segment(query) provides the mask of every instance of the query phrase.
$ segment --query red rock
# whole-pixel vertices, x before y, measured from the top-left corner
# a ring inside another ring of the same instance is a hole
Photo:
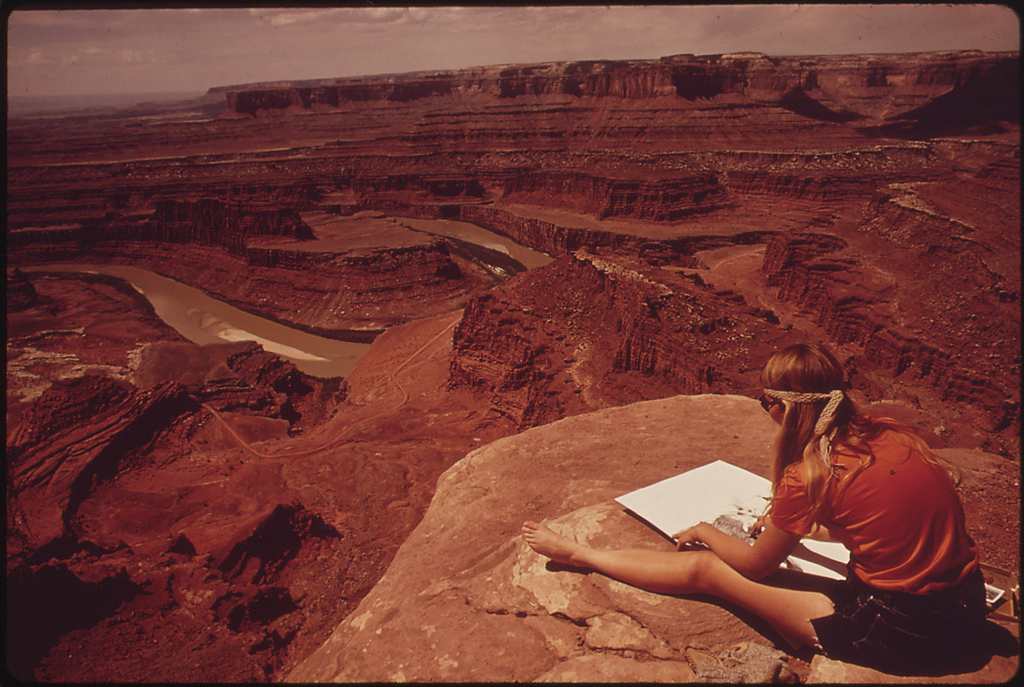
[[[711,675],[707,668],[691,664],[691,648],[716,656],[746,642],[752,656],[780,639],[763,623],[705,599],[654,595],[600,575],[549,564],[524,544],[519,533],[523,520],[544,520],[561,533],[600,548],[633,547],[672,550],[671,544],[625,512],[613,497],[720,458],[763,475],[767,470],[774,425],[751,398],[702,394],[649,401],[568,418],[503,439],[471,453],[442,476],[429,510],[399,551],[383,579],[320,647],[287,676],[287,681],[528,681],[546,679],[584,681],[693,679],[691,673]],[[1009,678],[1016,669],[1015,658],[989,654],[973,672],[955,675],[959,682],[984,682]],[[784,666],[759,663],[759,669],[777,676]],[[726,671],[720,673],[739,680],[739,673]]]
[[[165,327],[135,291],[102,278],[8,275],[8,446],[36,468],[68,464],[31,489],[18,481],[33,521],[45,522],[51,546],[39,548],[17,518],[18,493],[10,494],[8,551],[46,595],[48,565],[95,586],[123,571],[136,593],[74,630],[62,625],[24,667],[37,679],[166,680],[278,679],[317,648],[373,586],[425,512],[438,476],[473,449],[509,434],[574,415],[682,393],[756,394],[758,368],[776,346],[807,338],[832,344],[849,369],[858,400],[906,419],[933,442],[972,457],[961,487],[974,536],[996,565],[1019,566],[1019,54],[958,53],[776,58],[754,53],[623,62],[550,63],[342,80],[213,89],[207,98],[171,106],[158,127],[138,123],[151,109],[8,122],[8,261],[12,267],[60,260],[128,264],[160,272],[249,310],[315,332],[376,342],[344,384],[310,379],[254,345],[193,346]],[[628,679],[690,679],[684,651],[655,662],[590,654],[565,660],[584,630],[549,615],[491,615],[472,618],[488,631],[474,638],[504,675],[573,679],[598,669]],[[560,259],[525,273],[505,257],[495,263],[514,277],[495,289],[494,252],[414,232],[394,217],[469,220]],[[152,439],[116,429],[170,382],[190,410],[166,419]],[[663,646],[605,608],[587,631],[593,649],[615,637],[623,652],[660,653]],[[524,655],[559,657],[548,673],[488,640],[490,630],[530,628]],[[117,382],[88,382],[97,403],[39,404],[47,388],[88,375]],[[131,466],[107,477],[68,489],[95,464]],[[263,532],[272,530],[291,545],[256,554]],[[746,631],[715,617],[698,632]],[[110,436],[87,437],[92,419],[112,422]],[[461,650],[464,632],[444,640],[452,662]],[[48,488],[60,497],[48,504],[36,498]],[[427,608],[415,622],[438,624]],[[173,657],[149,646],[180,646]],[[505,608],[481,592],[486,608]]]
[[[68,525],[92,483],[131,467],[122,462],[125,451],[143,447],[181,414],[195,411],[195,404],[178,385],[163,385],[144,392],[127,392],[114,382],[102,377],[85,377],[50,388],[22,421],[23,431],[14,433],[8,444],[8,466],[16,518],[8,536],[21,540],[22,545],[34,549],[47,546],[66,533]]]

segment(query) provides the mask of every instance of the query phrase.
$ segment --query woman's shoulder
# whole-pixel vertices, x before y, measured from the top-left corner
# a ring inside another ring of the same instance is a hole
[[[879,418],[875,430],[868,438],[868,442],[875,451],[882,450],[898,450],[902,452],[908,450],[917,450],[921,441],[913,429],[886,418]]]
[[[803,461],[797,461],[784,468],[781,479],[781,483],[795,485],[804,485],[807,481],[807,467]]]
[[[858,417],[854,425],[853,433],[866,443],[873,447],[880,446],[914,446],[917,435],[913,428],[899,421],[889,417],[869,415],[863,415]]]
[[[869,465],[881,461],[885,463],[902,462],[913,456],[924,455],[927,451],[927,444],[910,428],[888,418],[872,418],[860,423],[856,430],[839,441],[833,450],[833,458],[836,463],[847,469],[854,469],[858,464]]]

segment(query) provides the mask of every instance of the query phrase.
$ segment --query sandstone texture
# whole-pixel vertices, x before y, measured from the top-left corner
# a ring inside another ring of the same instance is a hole
[[[518,532],[523,519],[544,520],[561,533],[596,547],[673,549],[673,545],[615,503],[614,497],[721,458],[765,476],[775,426],[754,400],[735,396],[695,395],[638,403],[561,420],[497,442],[473,452],[443,474],[425,517],[402,546],[384,577],[327,641],[287,677],[291,681],[540,681],[621,682],[680,681],[762,682],[793,681],[804,670],[796,659],[770,646],[784,643],[767,625],[737,609],[710,599],[662,596],[636,589],[601,575],[555,565],[526,546]],[[1003,681],[1015,673],[1017,657],[988,654],[973,671],[954,676],[957,681]],[[827,682],[836,673],[816,659],[816,676]]]
[[[758,473],[765,439],[741,397],[756,398],[762,361],[780,346],[809,339],[830,344],[849,370],[853,398],[865,408],[905,420],[962,469],[960,492],[986,562],[1019,573],[1020,351],[1019,53],[968,52],[790,57],[753,53],[502,66],[374,77],[224,86],[190,102],[9,118],[7,130],[7,561],[9,666],[20,679],[52,681],[276,681],[290,674],[369,679],[470,674],[460,646],[497,634],[454,630],[447,615],[518,637],[515,652],[494,655],[503,679],[709,680],[758,655],[757,681],[835,668],[769,653],[774,638],[752,619],[694,599],[657,600],[591,576],[542,571],[516,538],[524,513],[479,516],[489,544],[438,538],[438,554],[403,549],[436,578],[403,607],[458,668],[419,657],[347,667],[314,652],[334,633],[347,646],[369,646],[353,619],[386,635],[400,627],[375,611],[395,582],[368,597],[429,508],[472,499],[444,481],[445,498],[433,499],[440,475],[490,443],[578,416],[667,399],[736,414],[741,433],[706,438]],[[160,320],[149,301],[120,279],[36,270],[51,263],[130,265],[169,277],[246,311],[311,334],[371,344],[346,379],[313,377],[252,341],[192,344]],[[662,468],[635,465],[636,481],[608,483],[581,463],[562,496],[545,501],[539,472],[513,472],[504,488],[566,529],[661,546],[643,527],[608,508],[609,499]],[[627,442],[612,435],[587,439],[607,460]],[[444,564],[434,559],[473,544],[480,556]],[[535,262],[516,259],[498,239],[534,250]],[[434,229],[454,222],[473,229],[472,239]],[[694,413],[694,427],[715,423],[711,414]]]

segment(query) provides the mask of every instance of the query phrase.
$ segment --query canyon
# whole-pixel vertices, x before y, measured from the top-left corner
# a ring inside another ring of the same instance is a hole
[[[8,119],[7,559],[9,667],[16,677],[49,681],[268,681],[334,678],[345,653],[325,655],[334,635],[359,648],[353,613],[366,598],[363,626],[389,627],[387,592],[424,573],[403,543],[431,546],[430,527],[418,530],[443,474],[446,501],[468,499],[452,476],[530,434],[573,418],[687,397],[758,397],[762,361],[781,345],[808,339],[830,344],[848,369],[853,397],[867,408],[904,420],[966,475],[959,488],[986,562],[1019,573],[1020,303],[1019,54],[970,52],[780,57],[754,53],[484,67],[453,71],[223,87],[193,101],[100,111]],[[192,343],[161,321],[143,295],[111,276],[35,270],[52,263],[128,265],[176,280],[249,313],[321,337],[370,344],[346,378],[311,376],[253,342]],[[723,440],[753,470],[768,456],[768,436],[740,400],[693,405],[693,419],[707,429],[679,441],[700,457]],[[548,257],[529,266],[506,249],[432,231],[428,222],[468,222]],[[421,655],[421,672],[348,672],[348,679],[500,679],[473,668],[439,672]],[[727,631],[702,639],[717,651],[736,641],[772,642],[759,626],[731,618]],[[520,523],[500,521],[482,535],[503,571]],[[569,643],[584,641],[531,604],[529,626]],[[519,469],[514,492],[539,500],[555,479]],[[599,502],[565,496],[537,507],[552,519]],[[581,462],[576,471],[594,493],[643,484],[602,484]],[[624,439],[597,420],[596,443],[619,448]],[[515,679],[538,679],[558,662],[544,659]],[[454,513],[446,520],[454,530],[482,517]],[[679,671],[689,659],[681,639],[671,650]],[[713,426],[716,412],[737,418],[728,429]],[[567,661],[573,653],[548,643],[547,653]],[[479,588],[483,568],[458,583]]]

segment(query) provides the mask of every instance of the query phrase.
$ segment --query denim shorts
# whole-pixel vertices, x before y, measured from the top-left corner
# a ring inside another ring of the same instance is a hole
[[[834,611],[833,615],[811,620],[822,650],[830,658],[873,668],[895,674],[921,672],[954,660],[980,631],[987,612],[982,572],[977,569],[956,586],[931,594],[914,594],[876,589],[859,580],[851,570],[833,600]]]

